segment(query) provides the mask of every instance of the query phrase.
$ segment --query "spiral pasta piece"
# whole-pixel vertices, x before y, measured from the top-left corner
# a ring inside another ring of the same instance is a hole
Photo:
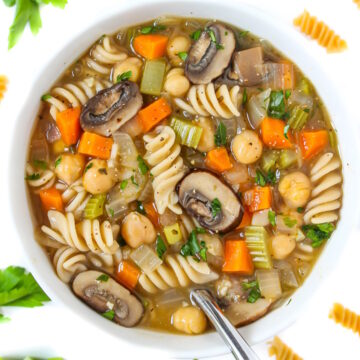
[[[357,5],[360,10],[360,0],[353,0],[354,3],[357,4]]]
[[[85,255],[74,248],[69,246],[63,246],[56,251],[53,258],[53,264],[55,268],[57,274],[60,279],[65,283],[69,283],[73,276],[78,273],[87,270],[87,259]]]
[[[94,266],[101,269],[106,271],[112,273],[117,266],[118,266],[122,259],[122,252],[120,248],[118,248],[114,254],[95,253],[91,252],[86,253],[87,260]]]
[[[7,83],[8,81],[6,76],[4,75],[0,75],[0,101],[3,97],[5,92],[6,92],[7,88]]]
[[[50,96],[45,97],[45,101],[51,105],[50,109],[50,113],[54,120],[56,120],[56,115],[58,111],[60,112],[65,110],[71,107],[78,107],[83,105],[98,92],[112,85],[110,82],[105,80],[100,80],[93,77],[89,77],[75,83],[67,83],[63,85],[55,87],[50,91]]]
[[[185,168],[182,157],[180,155],[181,148],[179,144],[175,144],[176,136],[172,128],[168,126],[158,126],[153,134],[148,134],[143,137],[145,144],[146,153],[144,157],[151,167],[151,173],[154,177],[152,184],[154,191],[154,197],[156,206],[159,214],[163,214],[167,207],[168,208],[177,214],[183,213],[178,203],[178,197],[175,191],[175,186],[185,173]]]
[[[90,252],[112,254],[116,252],[119,246],[114,238],[112,228],[109,221],[105,221],[101,223],[96,219],[92,220],[86,219],[76,224],[73,212],[65,215],[58,211],[50,210],[48,213],[50,227],[44,225],[40,228],[43,232],[53,239],[63,244],[66,244],[83,252],[92,251]]]
[[[176,253],[176,255],[169,255],[165,257],[165,263],[163,263],[155,270],[149,273],[142,273],[139,278],[139,284],[146,292],[154,294],[160,290],[163,291],[170,288],[185,287],[192,283],[199,284],[204,284],[212,281],[218,279],[218,274],[210,269],[206,262],[197,262],[190,256],[186,257],[186,258]]]
[[[275,336],[273,340],[270,344],[269,351],[268,349],[269,356],[273,356],[275,355],[276,360],[302,360],[302,358],[298,355],[288,346],[284,343],[282,341],[279,337]]]
[[[38,171],[33,168],[31,164],[27,163],[26,168],[26,174],[28,177],[33,176],[33,178],[27,178],[27,181],[29,185],[33,188],[35,193],[37,193],[41,190],[43,190],[52,187],[55,182],[56,176],[55,178],[55,173],[51,170],[49,169]]]
[[[313,251],[314,251],[312,246],[307,244],[301,243],[297,243],[294,251],[292,254],[293,257],[304,261],[310,262],[313,258]]]
[[[341,39],[339,35],[338,35],[323,22],[317,20],[316,16],[310,16],[308,11],[304,10],[302,14],[293,21],[294,25],[300,27],[301,32],[305,33],[315,40],[322,46],[326,48],[328,52],[338,52],[342,51],[347,48],[347,44],[345,40]]]
[[[89,55],[86,59],[87,66],[92,69],[98,73],[105,75],[110,74],[111,70],[111,65],[121,61],[125,60],[128,56],[126,52],[117,48],[111,44],[111,39],[107,36],[105,36],[100,43],[99,43],[92,48]]]
[[[336,221],[338,218],[338,210],[341,206],[340,197],[341,199],[341,191],[340,184],[342,179],[340,172],[340,161],[336,158],[334,158],[334,153],[326,153],[320,157],[312,167],[310,173],[310,179],[313,185],[313,189],[311,195],[311,199],[305,208],[304,219],[305,223],[310,223],[317,224]]]
[[[340,324],[346,328],[351,329],[354,333],[358,333],[360,336],[360,315],[359,315],[352,311],[348,309],[343,307],[344,306],[338,303],[335,303],[332,308],[329,315],[329,318],[333,319],[336,323]]]
[[[180,98],[175,98],[174,101],[177,106],[191,114],[195,115],[220,117],[228,119],[234,116],[240,116],[239,109],[241,97],[240,92],[240,87],[236,85],[230,89],[224,84],[222,85],[216,90],[213,82],[206,85],[193,85],[187,94],[188,102],[187,102]]]

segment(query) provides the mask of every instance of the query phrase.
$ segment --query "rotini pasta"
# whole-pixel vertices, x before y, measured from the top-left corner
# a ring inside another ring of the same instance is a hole
[[[225,84],[221,85],[216,91],[213,82],[206,85],[193,85],[190,89],[187,96],[189,102],[187,102],[180,98],[175,98],[174,101],[177,106],[191,114],[195,115],[220,117],[221,118],[229,118],[240,115],[239,108],[241,100],[240,87],[236,85],[230,89]]]
[[[91,50],[89,55],[86,59],[86,63],[88,67],[92,69],[96,72],[101,74],[106,75],[110,74],[111,70],[111,66],[109,67],[108,65],[112,65],[118,62],[125,60],[128,56],[126,52],[117,48],[111,44],[111,39],[107,36],[105,36],[100,43],[96,44]]]
[[[356,314],[356,313],[346,308],[342,305],[338,303],[335,303],[329,314],[329,318],[333,319],[336,323],[340,324],[346,328],[351,329],[354,333],[358,333],[360,336],[360,315]]]
[[[175,191],[175,187],[178,182],[183,176],[185,172],[185,168],[182,157],[180,155],[181,146],[175,142],[176,136],[174,131],[168,126],[158,126],[154,133],[145,135],[143,139],[144,139],[146,151],[145,158],[152,168],[151,173],[154,177],[153,184],[155,203],[159,214],[163,214],[166,208],[168,208],[177,214],[183,213],[178,203],[178,197]]]
[[[119,246],[114,238],[111,225],[109,221],[104,221],[101,225],[98,219],[90,220],[86,219],[75,225],[74,213],[68,213],[65,215],[58,211],[50,210],[48,213],[50,227],[43,225],[41,228],[42,231],[53,239],[63,244],[66,244],[83,252],[90,251],[97,253],[101,253],[112,254],[116,252]]]
[[[342,180],[340,172],[340,161],[336,158],[334,158],[334,153],[326,153],[319,158],[312,167],[310,173],[310,179],[314,187],[311,194],[311,200],[307,205],[305,210],[304,219],[305,223],[310,223],[317,224],[336,221],[338,218],[338,210],[341,205],[341,190],[340,185]]]
[[[269,356],[273,356],[275,355],[276,360],[302,360],[302,358],[298,355],[288,346],[284,343],[282,341],[279,337],[275,336],[273,340],[270,344],[269,351]]]
[[[309,12],[305,10],[299,17],[294,19],[294,25],[300,27],[301,31],[315,40],[322,46],[326,48],[328,52],[338,52],[342,51],[348,47],[345,40],[341,39],[339,35],[338,35],[323,22],[317,20],[316,16],[310,16]]]
[[[218,278],[218,274],[210,269],[206,262],[197,262],[190,256],[185,258],[178,254],[174,255],[169,255],[165,257],[165,263],[161,264],[158,268],[150,273],[142,273],[139,278],[139,285],[146,291],[153,294],[160,290],[163,291],[170,288],[185,287],[192,283],[199,284],[204,284],[217,279]]]
[[[2,75],[0,75],[0,101],[3,97],[5,92],[6,92],[7,88],[7,84],[8,80],[7,80],[6,76]]]
[[[296,258],[305,261],[311,261],[313,257],[313,250],[312,246],[307,244],[301,243],[297,243],[296,246],[295,250],[292,255]]]
[[[91,252],[86,253],[86,256],[89,262],[94,266],[98,268],[104,269],[110,273],[114,271],[115,267],[117,267],[118,266],[122,259],[122,252],[120,248],[118,248],[114,254],[109,254],[99,253],[99,254]]]
[[[29,185],[33,188],[35,193],[38,193],[40,190],[49,188],[54,184],[55,180],[56,179],[55,174],[52,170],[48,169],[44,170],[35,170],[31,164],[27,163],[26,168],[27,181]]]
[[[357,5],[360,10],[360,0],[353,0],[354,3],[357,4]]]

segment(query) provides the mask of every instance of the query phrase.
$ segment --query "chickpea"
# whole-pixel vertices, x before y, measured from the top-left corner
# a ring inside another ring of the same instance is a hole
[[[295,249],[296,243],[294,237],[284,234],[277,234],[271,238],[272,254],[274,258],[279,260],[284,259]]]
[[[217,235],[212,235],[208,234],[204,233],[206,234],[199,234],[198,237],[199,242],[204,241],[206,245],[207,249],[208,252],[213,255],[223,257],[224,255],[223,246],[221,241]]]
[[[98,194],[105,193],[109,190],[114,186],[114,181],[113,177],[109,172],[107,167],[107,163],[105,160],[95,159],[92,160],[86,165],[85,172],[83,176],[83,183],[85,190],[92,194]]]
[[[80,177],[82,173],[84,168],[85,162],[83,155],[79,154],[63,154],[58,157],[55,163],[57,164],[55,168],[55,173],[58,178],[64,182],[69,185],[71,184]]]
[[[304,206],[307,202],[310,196],[311,190],[311,184],[309,178],[303,173],[299,171],[295,171],[297,172],[290,173],[286,175],[280,180],[279,185],[279,191],[285,203],[288,207],[293,209],[295,208]]]
[[[170,70],[167,76],[164,84],[164,88],[166,92],[175,97],[181,97],[185,95],[189,89],[190,87],[190,83],[188,79],[184,75],[184,70],[180,68],[177,68]]]
[[[170,59],[170,62],[174,65],[179,65],[183,62],[182,61],[178,55],[178,54],[182,52],[186,52],[190,49],[191,43],[190,39],[188,36],[184,35],[178,35],[171,38],[170,39],[167,46],[167,54]]]
[[[207,324],[207,320],[203,312],[199,308],[191,306],[186,306],[188,307],[183,307],[176,310],[172,317],[173,326],[178,330],[190,334],[199,334],[204,332],[206,328]]]
[[[208,118],[200,117],[197,123],[197,125],[201,127],[203,130],[198,146],[197,150],[201,151],[202,152],[207,152],[211,150],[215,147],[214,136],[215,134],[214,125],[210,118]]]
[[[154,242],[156,237],[156,232],[154,227],[150,220],[145,216],[136,212],[130,212],[124,219],[122,225],[121,232],[122,236],[128,245],[133,248],[136,248],[143,244],[149,244]]]
[[[231,146],[232,152],[234,156],[237,161],[243,164],[251,164],[259,160],[262,154],[263,147],[260,139],[256,132],[252,130],[245,130],[234,137]]]
[[[112,79],[113,77],[113,83],[117,83],[117,77],[120,75],[129,71],[131,71],[131,75],[129,79],[130,81],[137,82],[139,78],[141,70],[142,65],[142,61],[139,58],[135,57],[129,57],[123,61],[114,65]]]

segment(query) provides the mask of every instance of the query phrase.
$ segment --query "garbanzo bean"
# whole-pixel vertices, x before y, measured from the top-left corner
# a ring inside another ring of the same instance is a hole
[[[111,189],[114,185],[114,181],[113,176],[109,173],[106,160],[94,159],[87,164],[85,168],[85,172],[83,176],[83,183],[85,190],[92,194],[99,194],[104,193]]]
[[[58,178],[64,182],[69,185],[71,184],[80,177],[82,173],[84,168],[85,162],[83,155],[79,154],[63,154],[59,156],[55,162],[56,166],[55,169],[55,173]]]
[[[142,61],[139,58],[135,57],[129,57],[123,61],[114,65],[113,72],[113,83],[117,83],[117,77],[122,74],[131,71],[131,75],[129,79],[130,81],[137,82],[139,78],[141,70],[142,65]]]
[[[246,164],[251,164],[259,160],[262,154],[263,147],[260,139],[256,132],[252,130],[245,130],[234,137],[231,146],[232,152],[236,160],[241,163]]]
[[[184,70],[180,68],[175,68],[170,71],[167,75],[164,85],[164,90],[170,94],[171,95],[177,97],[181,97],[185,95],[189,89],[190,87],[190,83],[189,81],[184,74]]]
[[[272,254],[274,258],[279,260],[284,259],[295,249],[296,243],[294,237],[284,234],[277,234],[271,238]]]
[[[204,332],[207,325],[207,321],[205,316],[203,312],[199,309],[195,307],[190,306],[180,308],[173,314],[172,318],[173,326],[178,330],[184,332],[188,334],[199,334]]]
[[[171,63],[174,65],[179,65],[184,61],[177,55],[180,53],[184,52],[188,52],[189,49],[191,45],[191,42],[189,37],[184,35],[178,35],[171,38],[170,39],[167,46],[167,54],[170,59]]]

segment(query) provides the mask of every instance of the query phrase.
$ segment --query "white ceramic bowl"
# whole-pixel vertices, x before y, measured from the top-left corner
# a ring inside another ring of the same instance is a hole
[[[19,238],[30,261],[31,270],[41,285],[54,301],[59,302],[113,337],[135,343],[139,346],[160,348],[177,357],[190,356],[196,352],[197,357],[224,353],[226,349],[218,335],[213,333],[193,337],[167,334],[136,328],[128,329],[120,327],[101,317],[78,300],[64,283],[60,281],[55,274],[51,264],[33,236],[33,225],[27,200],[27,191],[23,180],[26,155],[33,124],[39,105],[37,99],[50,88],[52,84],[69,64],[73,62],[86,48],[104,33],[112,33],[120,27],[125,27],[167,14],[188,17],[200,17],[220,20],[234,24],[268,40],[296,63],[307,76],[311,79],[328,110],[339,136],[340,152],[344,167],[344,196],[340,222],[330,241],[326,245],[324,251],[311,274],[302,287],[293,295],[291,303],[276,309],[260,320],[239,330],[252,345],[274,335],[294,321],[299,315],[300,310],[332,269],[340,252],[344,247],[350,231],[355,227],[358,211],[355,199],[360,198],[355,182],[358,177],[355,173],[358,154],[355,135],[345,108],[341,101],[341,95],[333,85],[328,75],[324,73],[321,64],[304,49],[300,38],[290,26],[285,25],[257,9],[242,4],[211,0],[179,1],[158,0],[154,1],[119,2],[119,6],[112,9],[112,16],[103,18],[100,13],[97,21],[88,25],[80,36],[68,39],[67,45],[51,58],[44,68],[41,76],[33,83],[37,85],[30,91],[15,125],[17,130],[12,143],[10,176],[9,180],[10,188],[9,194],[12,214]]]

